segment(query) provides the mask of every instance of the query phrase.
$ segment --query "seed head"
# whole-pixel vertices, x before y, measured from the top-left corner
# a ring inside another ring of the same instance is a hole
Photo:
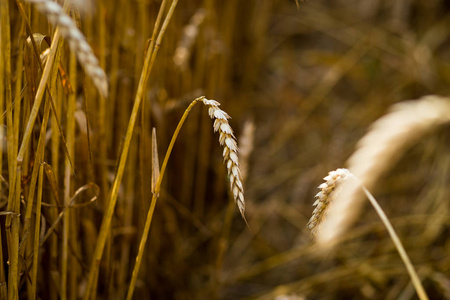
[[[309,221],[307,225],[311,232],[313,238],[316,234],[321,223],[322,223],[326,216],[327,211],[331,203],[336,195],[336,187],[339,182],[352,174],[346,169],[341,168],[331,172],[323,179],[326,181],[317,187],[321,190],[315,196],[316,200],[313,205],[315,208]]]
[[[33,3],[40,12],[46,15],[49,21],[54,25],[59,25],[61,34],[68,42],[70,49],[76,54],[79,61],[88,76],[92,79],[94,84],[101,95],[106,98],[108,95],[108,83],[106,75],[103,69],[99,65],[98,60],[94,54],[92,49],[87,42],[85,36],[80,31],[72,19],[67,15],[65,13],[62,7],[56,2],[45,0],[27,0],[28,2]]]
[[[199,98],[199,100],[209,107],[208,114],[214,121],[213,127],[215,132],[219,132],[219,141],[221,146],[223,146],[223,155],[227,170],[230,182],[230,189],[233,195],[235,201],[243,218],[245,219],[244,213],[245,209],[244,193],[240,168],[238,154],[237,156],[238,149],[236,140],[231,127],[228,122],[230,116],[224,111],[219,108],[220,103],[214,100],[209,100],[205,98]]]

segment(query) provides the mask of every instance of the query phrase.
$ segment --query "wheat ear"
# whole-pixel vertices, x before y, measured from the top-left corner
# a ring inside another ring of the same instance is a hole
[[[214,100],[209,100],[205,98],[199,99],[207,106],[209,107],[209,116],[214,120],[214,132],[219,132],[219,141],[223,148],[223,155],[226,165],[229,177],[231,190],[235,201],[243,218],[245,219],[245,208],[244,193],[242,181],[242,177],[240,169],[238,155],[237,156],[238,149],[236,139],[230,126],[228,120],[230,117],[227,113],[219,108],[220,103]]]
[[[85,37],[79,30],[74,22],[69,16],[65,14],[63,8],[56,2],[45,0],[25,0],[34,4],[39,11],[44,14],[53,25],[59,25],[61,34],[68,41],[70,49],[76,54],[79,61],[86,73],[93,81],[100,94],[104,97],[108,97],[108,84],[106,75],[103,69],[99,65],[99,63],[90,46],[87,42]]]
[[[307,225],[308,228],[311,229],[311,235],[313,239],[318,231],[321,224],[324,220],[331,203],[336,196],[336,188],[340,181],[344,179],[349,175],[349,170],[340,168],[334,171],[329,172],[327,176],[323,178],[326,181],[317,187],[321,190],[315,196],[316,199],[313,205],[315,207],[313,211],[312,216],[309,221]]]
[[[323,179],[327,182],[321,184],[319,187],[321,190],[316,196],[317,200],[314,204],[316,208],[311,219],[308,224],[313,233],[321,233],[324,229],[318,230],[318,226],[323,219],[327,208],[334,199],[338,199],[342,197],[339,193],[348,190],[348,186],[352,186],[360,190],[365,194],[379,216],[382,222],[386,228],[407,270],[418,296],[422,300],[428,300],[428,297],[423,287],[415,269],[400,240],[388,218],[377,201],[365,186],[347,169],[337,169],[336,171],[332,171]]]
[[[371,189],[380,177],[399,157],[404,149],[426,133],[439,125],[450,121],[450,99],[437,96],[427,96],[417,100],[401,102],[393,106],[389,113],[379,119],[372,125],[371,129],[361,140],[358,144],[357,149],[347,162],[348,168],[361,182],[363,186]],[[327,218],[323,224],[323,229],[317,234],[317,242],[325,244],[333,243],[355,220],[361,209],[363,196],[360,188],[354,185],[346,185],[330,209]]]

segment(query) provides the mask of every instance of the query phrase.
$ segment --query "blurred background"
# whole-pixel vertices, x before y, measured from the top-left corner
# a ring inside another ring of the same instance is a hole
[[[155,126],[161,162],[177,123],[190,102],[200,95],[217,100],[231,117],[230,123],[238,140],[244,172],[247,226],[241,218],[229,192],[227,175],[218,141],[205,107],[195,105],[182,129],[173,151],[155,212],[135,293],[137,299],[417,299],[406,270],[385,229],[371,207],[367,204],[359,220],[332,251],[323,252],[314,245],[306,225],[311,215],[317,187],[329,171],[343,166],[372,122],[387,112],[391,104],[429,94],[448,96],[450,89],[450,2],[442,0],[341,0],[331,1],[257,0],[237,1],[192,0],[179,2],[163,40],[151,74],[135,130],[113,222],[113,231],[102,261],[97,292],[97,299],[123,299],[128,286],[151,196],[151,131]],[[100,197],[94,204],[76,209],[77,227],[73,232],[79,240],[73,254],[81,261],[70,273],[77,283],[73,298],[82,292],[115,170],[143,65],[144,53],[161,1],[143,0],[98,1],[78,19],[80,27],[106,71],[110,84],[110,95],[106,102],[105,123],[98,121],[102,103],[89,78],[85,80],[80,67],[76,91],[78,104],[74,187],[93,182],[100,186]],[[450,299],[450,201],[450,134],[448,124],[429,134],[412,146],[378,183],[373,193],[394,225],[431,299]],[[58,261],[52,268],[46,255],[49,246],[44,244],[39,291],[41,299],[57,299],[55,284],[58,272]],[[13,62],[20,45],[16,40],[24,35],[15,1],[9,1]],[[30,17],[33,30],[47,36],[53,32],[43,15],[31,8]],[[46,156],[49,164],[63,168],[64,150],[56,160],[49,147]],[[62,67],[68,69],[68,51],[66,47],[61,62]],[[45,193],[52,194],[47,182]],[[85,127],[87,115],[90,128]]]

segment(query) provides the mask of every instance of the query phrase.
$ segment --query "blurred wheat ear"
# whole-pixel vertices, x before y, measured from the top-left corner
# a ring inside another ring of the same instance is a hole
[[[313,205],[315,208],[309,221],[307,226],[311,231],[311,237],[314,239],[318,231],[321,224],[325,219],[328,210],[333,200],[336,196],[337,190],[337,186],[339,182],[343,180],[350,174],[348,170],[343,168],[333,171],[329,172],[327,176],[323,178],[326,181],[317,187],[321,190],[315,196],[316,200]]]
[[[316,207],[310,220],[307,226],[312,230],[313,236],[316,232],[321,233],[318,227],[324,218],[325,213],[331,202],[340,191],[347,191],[349,188],[361,190],[367,197],[382,221],[388,232],[407,270],[418,296],[422,300],[428,300],[428,297],[422,285],[418,275],[398,236],[388,218],[377,201],[365,186],[347,169],[337,169],[336,171],[332,171],[324,178],[325,182],[318,187],[322,190],[315,196],[318,198],[314,204]],[[325,244],[321,243],[319,244],[323,246]],[[325,245],[330,247],[330,244]]]
[[[393,165],[407,147],[412,144],[425,134],[440,125],[450,121],[450,98],[435,96],[427,96],[417,100],[410,100],[393,105],[389,113],[383,116],[374,123],[369,131],[359,142],[356,150],[347,162],[349,171],[360,180],[363,186],[370,190],[383,173],[392,165]],[[322,244],[333,244],[348,227],[355,221],[361,210],[363,195],[361,189],[354,185],[348,185],[336,199],[329,211],[327,219],[323,222],[323,229],[317,234],[317,241]]]
[[[25,0],[34,4],[39,11],[44,14],[53,25],[58,25],[60,28],[61,34],[68,42],[71,50],[76,54],[79,61],[86,73],[93,81],[97,89],[102,96],[106,98],[108,95],[108,83],[106,75],[103,69],[99,66],[99,62],[92,50],[85,37],[77,27],[73,20],[69,16],[65,14],[63,8],[56,2],[45,0]]]

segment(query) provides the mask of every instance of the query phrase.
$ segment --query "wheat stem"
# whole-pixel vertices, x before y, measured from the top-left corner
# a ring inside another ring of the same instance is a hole
[[[41,210],[42,193],[43,181],[43,166],[41,163],[39,166],[39,176],[38,191],[36,207],[35,226],[34,238],[33,247],[33,265],[31,275],[31,284],[30,299],[36,299],[37,283],[38,260],[39,256],[39,242],[40,232]]]
[[[168,161],[174,145],[182,126],[184,123],[189,113],[195,104],[204,97],[199,97],[194,100],[185,111],[182,117],[179,122],[177,127],[173,135],[167,150],[165,156],[161,169],[160,174],[155,185],[151,203],[147,216],[139,246],[138,255],[136,256],[136,260],[132,275],[132,278],[129,287],[126,300],[131,300],[132,298],[140,267],[142,260],[143,254],[148,236],[149,231],[154,211],[161,187],[161,183],[164,176]]]
[[[415,269],[401,242],[392,225],[381,207],[371,193],[361,184],[362,189],[379,216],[381,220],[386,228],[401,258],[406,267],[418,295],[419,299],[423,300],[427,300],[429,299],[423,287]]]

